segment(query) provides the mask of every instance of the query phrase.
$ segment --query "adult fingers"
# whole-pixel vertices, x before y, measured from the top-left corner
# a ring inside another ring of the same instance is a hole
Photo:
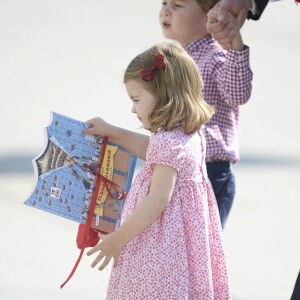
[[[219,5],[218,12],[218,21],[224,21],[228,13],[229,12],[236,16],[238,15],[241,9],[245,9],[247,12],[250,7],[252,2],[251,0],[221,0]]]
[[[218,14],[217,18],[219,22],[220,22],[224,21],[227,15],[229,10],[230,0],[221,0],[219,3]]]
[[[240,26],[240,28],[242,27],[246,19],[247,15],[247,13],[248,13],[246,9],[241,9],[237,16],[237,20]]]

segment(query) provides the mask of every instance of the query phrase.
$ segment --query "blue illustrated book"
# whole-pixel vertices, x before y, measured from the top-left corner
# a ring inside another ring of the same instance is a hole
[[[89,209],[95,188],[96,177],[100,174],[103,179],[97,189],[97,201],[93,213],[92,228],[103,233],[109,233],[115,230],[119,223],[121,211],[127,196],[121,198],[122,192],[124,196],[130,189],[136,163],[136,157],[121,146],[108,141],[103,151],[104,137],[84,135],[82,131],[91,125],[52,111],[50,124],[46,129],[46,142],[45,149],[33,161],[36,183],[31,195],[26,201],[25,204],[80,223],[85,224],[89,213]]]

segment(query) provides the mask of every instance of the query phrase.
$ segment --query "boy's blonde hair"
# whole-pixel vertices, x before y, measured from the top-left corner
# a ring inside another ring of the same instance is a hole
[[[209,121],[214,112],[213,108],[204,101],[202,94],[203,83],[197,66],[193,60],[181,46],[169,43],[161,43],[149,49],[135,57],[130,63],[127,68],[124,75],[124,81],[125,85],[129,80],[137,80],[143,83],[148,90],[154,95],[157,100],[156,106],[149,117],[152,132],[157,132],[160,128],[166,130],[172,130],[180,124],[184,127],[185,133],[190,134],[198,131],[203,124]],[[162,54],[164,57],[165,68],[154,71],[153,79],[147,82],[142,80],[141,71],[152,67],[155,59],[158,53]]]
[[[217,4],[220,0],[194,0],[203,10],[203,11],[207,12]]]

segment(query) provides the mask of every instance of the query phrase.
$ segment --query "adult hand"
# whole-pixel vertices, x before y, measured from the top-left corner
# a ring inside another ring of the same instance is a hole
[[[218,10],[217,19],[219,22],[223,22],[225,20],[228,13],[229,12],[233,14],[233,15],[237,17],[237,16],[242,9],[247,11],[248,12],[252,5],[252,0],[222,0],[217,4],[219,5]]]

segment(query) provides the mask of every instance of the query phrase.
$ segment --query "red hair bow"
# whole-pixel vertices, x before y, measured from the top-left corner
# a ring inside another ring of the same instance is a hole
[[[156,56],[152,67],[148,69],[144,69],[141,71],[142,79],[147,82],[152,80],[154,76],[154,71],[157,70],[162,69],[166,67],[166,65],[164,61],[164,55],[159,53],[158,52],[157,56]]]

